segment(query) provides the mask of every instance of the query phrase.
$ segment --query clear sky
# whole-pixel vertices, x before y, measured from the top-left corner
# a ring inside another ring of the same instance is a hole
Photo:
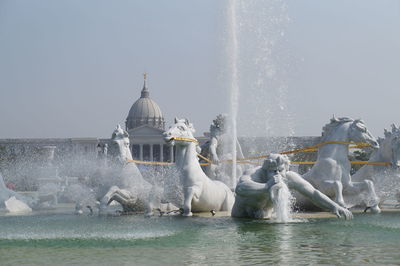
[[[212,120],[219,113],[228,111],[229,87],[228,59],[227,48],[230,41],[227,35],[227,0],[139,0],[135,1],[75,0],[62,1],[48,0],[0,0],[0,138],[41,137],[109,137],[116,124],[123,124],[133,102],[139,97],[143,82],[143,72],[147,72],[150,95],[161,107],[168,124],[172,123],[173,117],[187,117],[194,123],[198,135],[207,130]],[[326,1],[304,0],[238,0],[239,64],[240,92],[239,135],[320,135],[322,127],[332,115],[363,118],[372,133],[378,137],[392,122],[400,124],[399,106],[400,96],[400,0],[334,0]]]

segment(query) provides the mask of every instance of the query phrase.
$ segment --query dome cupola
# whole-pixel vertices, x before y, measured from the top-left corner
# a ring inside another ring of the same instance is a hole
[[[126,120],[126,130],[133,129],[144,125],[164,130],[165,126],[165,120],[163,116],[160,108],[156,102],[149,98],[149,91],[146,83],[147,75],[145,72],[144,77],[144,83],[143,88],[141,92],[141,97],[134,103],[130,109],[128,116]]]

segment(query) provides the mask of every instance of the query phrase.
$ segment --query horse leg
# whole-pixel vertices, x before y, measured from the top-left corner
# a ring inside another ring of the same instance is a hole
[[[145,208],[145,216],[148,217],[153,216],[154,214],[153,210],[156,209],[160,210],[161,212],[161,200],[157,193],[155,185],[153,185],[148,197],[148,199]]]
[[[99,210],[100,212],[104,211],[107,207],[111,198],[115,192],[116,191],[120,189],[116,186],[112,186],[109,190],[103,197],[100,202]]]
[[[184,203],[183,210],[184,208],[183,216],[192,216],[193,214],[191,211],[191,206],[194,195],[194,188],[192,187],[186,187],[184,190]]]
[[[339,181],[332,181],[326,180],[328,181],[323,181],[323,183],[325,190],[332,191],[334,195],[335,199],[334,201],[344,208],[346,208],[346,205],[344,201],[343,194],[343,186],[341,182]],[[331,194],[330,192],[329,194]]]
[[[379,199],[376,194],[375,191],[373,182],[369,180],[365,180],[361,182],[351,182],[347,188],[346,186],[346,193],[351,194],[359,194],[365,191],[366,191],[368,195],[368,199],[364,200],[364,204],[365,203],[367,207],[370,207],[372,212],[375,213],[380,213],[381,211],[378,205],[379,201]]]
[[[227,211],[231,212],[235,199],[232,192],[231,191],[227,189],[225,192],[226,194],[224,201],[221,207],[221,211]]]

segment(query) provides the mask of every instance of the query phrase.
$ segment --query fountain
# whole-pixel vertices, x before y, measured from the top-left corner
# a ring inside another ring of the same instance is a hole
[[[0,213],[0,256],[4,265],[35,264],[83,264],[196,265],[200,264],[215,265],[270,264],[276,265],[317,264],[347,265],[352,264],[398,264],[398,240],[400,236],[399,212],[394,209],[374,215],[364,214],[354,208],[354,215],[344,207],[351,207],[346,196],[356,196],[359,202],[379,213],[378,199],[375,194],[373,181],[379,183],[376,173],[387,166],[372,167],[366,166],[350,178],[350,163],[347,157],[349,143],[327,143],[322,147],[318,163],[304,178],[290,169],[290,160],[286,155],[272,153],[258,166],[256,161],[244,171],[238,171],[237,158],[242,157],[237,147],[238,135],[250,136],[294,135],[290,115],[285,102],[285,85],[274,62],[273,49],[282,35],[281,26],[286,23],[285,2],[278,0],[263,1],[255,0],[229,0],[229,72],[230,104],[226,133],[211,135],[208,150],[202,154],[213,162],[231,160],[233,170],[221,170],[218,165],[207,166],[208,176],[202,171],[196,153],[198,149],[193,126],[187,119],[176,119],[175,123],[165,134],[165,142],[176,146],[176,165],[137,167],[138,163],[152,163],[133,161],[127,132],[118,126],[109,143],[99,143],[97,160],[85,160],[79,156],[57,167],[71,168],[71,172],[79,173],[76,178],[60,175],[51,163],[55,147],[43,147],[39,165],[45,174],[38,178],[40,187],[57,182],[57,197],[65,199],[54,202],[55,208],[43,210],[31,210],[30,199],[6,187],[0,174],[0,205],[10,211]],[[322,141],[375,143],[362,121],[345,118],[333,119],[332,123],[352,130],[352,134],[334,129],[349,138]],[[385,134],[386,140],[381,142],[381,148],[371,157],[370,161],[398,163],[398,148],[391,159],[377,155],[387,155],[386,151],[399,146],[396,138],[397,132],[394,128],[391,134]],[[299,203],[300,195],[327,212],[294,212],[293,205]],[[226,158],[216,150],[223,137],[222,143],[232,146],[222,148],[230,154]],[[166,199],[173,203],[173,215],[168,215],[168,209],[161,209]],[[250,114],[238,108],[249,103],[255,108]],[[256,38],[245,38],[249,26]],[[159,216],[148,216],[154,209],[158,209]],[[37,191],[41,189],[35,185],[28,188]],[[339,168],[345,175],[335,175]],[[368,194],[369,202],[360,194]],[[224,171],[223,177],[218,176],[218,171]],[[244,77],[252,81],[245,84]],[[75,180],[71,185],[67,180]],[[97,206],[101,210],[97,216]]]
[[[351,212],[331,200],[325,195],[316,189],[308,182],[295,172],[289,171],[290,160],[284,155],[274,154],[270,154],[264,162],[262,166],[254,168],[246,174],[241,177],[236,190],[236,198],[232,213],[232,217],[240,217],[261,218],[272,217],[273,211],[275,215],[274,218],[279,222],[288,222],[291,220],[290,211],[290,196],[289,189],[295,190],[306,197],[316,205],[332,212],[338,216],[347,219],[353,218]]]

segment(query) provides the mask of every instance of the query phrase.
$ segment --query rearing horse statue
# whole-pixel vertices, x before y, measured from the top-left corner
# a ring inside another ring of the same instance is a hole
[[[149,216],[153,214],[153,210],[156,209],[162,212],[168,212],[177,208],[171,203],[162,203],[163,199],[159,192],[159,188],[156,183],[153,185],[144,179],[138,168],[134,162],[132,162],[132,155],[130,149],[129,134],[118,125],[112,135],[109,154],[113,157],[112,158],[110,165],[116,176],[116,180],[109,180],[107,189],[109,190],[102,198],[100,202],[100,211],[104,212],[109,204],[113,201],[115,201],[121,204],[124,213],[137,212],[145,211],[145,215]]]
[[[151,208],[149,205],[148,199],[152,186],[142,176],[135,163],[127,161],[132,160],[131,150],[130,152],[128,133],[118,125],[112,135],[110,149],[110,155],[112,156],[111,165],[111,174],[116,176],[116,180],[108,180],[107,183],[114,182],[109,188],[107,193],[103,197],[100,202],[100,210],[102,211],[106,209],[107,205],[114,200],[118,202],[122,205],[124,212],[141,211],[145,210],[147,213],[151,213]]]
[[[192,212],[201,212],[214,210],[217,211],[231,211],[234,201],[234,195],[227,185],[219,181],[211,180],[203,171],[199,163],[196,150],[197,142],[193,135],[195,131],[192,124],[186,119],[179,119],[175,118],[175,123],[169,130],[164,133],[164,139],[168,144],[176,146],[176,166],[183,176],[184,204],[183,210],[184,208],[183,216],[192,216]]]
[[[353,182],[350,175],[351,165],[348,158],[349,146],[349,142],[361,142],[366,143],[375,148],[380,147],[375,139],[370,133],[362,120],[354,120],[350,118],[334,118],[323,128],[321,143],[328,143],[318,148],[318,157],[316,162],[309,172],[302,176],[316,188],[328,196],[332,198],[340,205],[344,207],[350,207],[345,203],[343,195],[356,196],[360,196],[361,193],[366,192],[368,196],[368,200],[363,200],[367,207],[371,207],[372,212],[380,212],[378,205],[379,200],[375,192],[373,182],[369,180],[364,180],[360,182]]]
[[[376,186],[377,193],[380,197],[381,202],[386,198],[392,196],[398,188],[398,185],[400,181],[398,177],[400,164],[400,128],[393,124],[391,132],[385,129],[384,134],[384,138],[379,138],[378,140],[380,147],[372,153],[368,161],[371,165],[365,165],[362,167],[352,176],[352,180],[357,181],[371,180]]]
[[[391,132],[386,130],[386,128],[384,132],[385,138],[379,138],[380,148],[376,150],[372,153],[368,162],[375,163],[380,163],[385,162],[390,163],[391,166],[395,168],[400,168],[400,128],[393,124]],[[365,165],[358,170],[352,177],[353,180],[360,181],[367,179],[376,182],[378,181],[377,175],[387,169],[387,166],[383,165],[375,164],[377,165]]]

